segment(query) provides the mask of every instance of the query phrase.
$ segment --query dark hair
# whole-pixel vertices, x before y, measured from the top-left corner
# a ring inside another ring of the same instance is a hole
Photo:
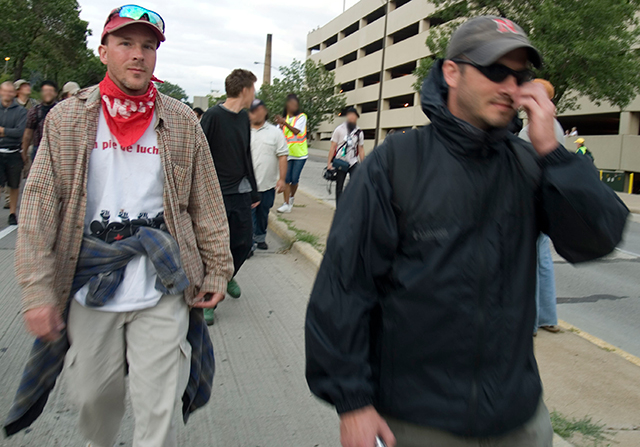
[[[196,116],[200,116],[204,114],[203,108],[202,110],[200,107],[197,107],[192,110],[198,115]]]
[[[287,95],[284,108],[283,115],[285,118],[287,115],[287,103],[291,100],[295,100],[298,104],[298,108],[296,111],[295,115],[299,115],[300,113],[300,102],[298,97],[296,94],[290,93],[292,94]]]
[[[53,87],[57,94],[58,90],[59,91],[57,83],[51,80],[45,80],[41,83],[40,88],[41,89],[45,86],[49,86]]]
[[[225,87],[226,93],[229,98],[238,98],[244,89],[245,88],[251,88],[257,80],[256,76],[251,71],[242,69],[236,69],[225,79]]]

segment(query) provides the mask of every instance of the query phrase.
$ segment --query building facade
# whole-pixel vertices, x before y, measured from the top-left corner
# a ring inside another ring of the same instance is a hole
[[[403,131],[428,124],[428,120],[421,109],[419,95],[412,87],[416,80],[412,74],[420,60],[432,55],[425,43],[431,29],[443,23],[434,16],[435,6],[425,0],[390,0],[387,7],[383,0],[362,0],[328,23],[309,33],[307,39],[307,57],[316,62],[322,62],[328,70],[332,71],[346,96],[348,106],[355,106],[361,114],[359,125],[364,130],[366,152],[372,151],[377,136],[381,143],[390,130]],[[640,175],[635,175],[635,185],[630,173],[640,173],[640,96],[623,111],[605,104],[597,106],[586,100],[579,101],[580,109],[559,115],[559,120],[567,130],[575,126],[594,155],[597,169],[625,172],[625,190],[640,193]],[[332,130],[342,121],[339,116],[332,123],[324,122],[313,136],[313,147],[329,150]],[[379,135],[375,135],[380,96],[382,97]],[[566,146],[572,150],[575,138],[568,139]],[[386,46],[383,52],[386,18]]]
[[[361,114],[359,125],[364,131],[366,151],[370,151],[375,144],[378,101],[382,78],[382,94],[380,135],[377,136],[381,142],[390,130],[401,131],[429,123],[420,106],[419,95],[411,88],[416,79],[412,74],[420,59],[431,55],[425,43],[431,24],[429,17],[435,10],[433,5],[423,0],[391,0],[388,5],[389,13],[386,19],[387,31],[384,66],[382,61],[386,3],[377,0],[362,0],[324,26],[309,33],[307,40],[307,57],[317,62],[321,61],[327,69],[335,72],[336,79],[346,96],[348,106],[355,106]],[[314,136],[314,147],[329,149],[332,130],[341,122],[338,116],[333,123],[323,123]]]

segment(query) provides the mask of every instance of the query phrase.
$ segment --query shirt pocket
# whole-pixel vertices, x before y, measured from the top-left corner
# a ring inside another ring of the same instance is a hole
[[[171,162],[171,166],[180,210],[182,212],[188,208],[191,188],[191,180],[190,169]]]

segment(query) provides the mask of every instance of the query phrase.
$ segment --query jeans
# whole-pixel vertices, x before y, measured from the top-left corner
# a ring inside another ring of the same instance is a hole
[[[299,183],[301,173],[307,160],[305,159],[297,159],[293,160],[288,160],[288,167],[286,177],[286,183],[296,185]]]
[[[539,327],[546,326],[558,325],[557,308],[557,299],[555,285],[554,265],[550,249],[550,239],[546,234],[541,234],[538,239],[537,245],[538,253],[536,300],[537,312],[536,323],[534,333]]]
[[[358,163],[351,166],[347,172],[343,171],[337,171],[336,184],[336,206],[339,201],[343,191],[346,177],[348,173],[351,179],[354,173],[358,167]]]
[[[275,187],[267,191],[263,192],[260,204],[252,210],[253,226],[253,239],[254,243],[258,243],[265,242],[266,238],[268,223],[268,218],[270,210],[273,206],[275,199]]]
[[[223,195],[229,227],[230,235],[230,246],[234,264],[234,276],[236,275],[251,251],[253,243],[252,238],[253,230],[251,210],[252,200],[251,193],[245,193],[241,194],[233,194]]]

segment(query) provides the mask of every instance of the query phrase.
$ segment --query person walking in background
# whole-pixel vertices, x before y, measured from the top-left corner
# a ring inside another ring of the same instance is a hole
[[[36,154],[42,138],[45,119],[52,108],[57,104],[58,88],[57,84],[52,81],[46,80],[42,82],[40,91],[41,97],[41,103],[32,108],[27,115],[26,127],[22,142],[22,146],[23,154],[28,154],[29,147],[33,145],[31,156],[31,160],[35,159]]]
[[[213,350],[200,308],[213,307],[225,298],[226,285],[233,272],[224,207],[214,167],[202,129],[188,105],[157,92],[153,83],[157,49],[164,38],[164,21],[157,13],[132,4],[112,10],[106,21],[99,46],[100,60],[108,67],[104,81],[57,105],[48,115],[40,148],[24,192],[23,219],[16,245],[16,275],[21,286],[26,327],[37,339],[4,430],[10,435],[29,425],[40,414],[44,402],[64,364],[79,411],[79,429],[92,447],[113,447],[124,414],[127,382],[135,421],[132,446],[177,447],[177,423],[181,408],[185,415],[208,401],[213,378]]]
[[[257,99],[252,102],[249,114],[251,125],[251,151],[258,189],[261,195],[260,204],[252,210],[253,220],[253,237],[254,247],[261,250],[268,250],[266,239],[269,212],[275,201],[275,195],[284,192],[287,169],[287,157],[290,152],[282,131],[268,122],[268,109],[263,101]]]
[[[537,242],[537,254],[538,260],[537,265],[536,302],[537,312],[533,332],[535,337],[539,327],[550,332],[556,333],[560,331],[558,324],[557,307],[557,301],[555,277],[553,258],[551,253],[550,238],[545,233],[540,233]],[[565,134],[561,124],[555,118],[554,127],[554,133],[559,145],[565,146]],[[549,81],[542,79],[536,79],[532,82],[538,83],[544,87],[549,99],[552,100],[555,96],[555,90],[553,86]],[[520,132],[519,137],[530,143],[529,126],[527,126]]]
[[[576,154],[581,155],[583,155],[590,159],[595,164],[595,160],[593,155],[591,151],[586,147],[585,143],[585,139],[581,137],[581,138],[576,139],[574,143],[577,147]]]
[[[62,90],[60,95],[60,99],[63,100],[67,99],[73,96],[80,91],[80,87],[79,84],[73,81],[68,81],[70,82],[65,83]]]
[[[197,107],[193,109],[194,113],[195,113],[198,120],[201,120],[204,113],[204,111],[199,107]]]
[[[329,235],[326,252],[310,298],[306,320],[306,378],[312,393],[335,406],[339,414],[342,447],[374,447],[378,435],[390,447],[467,447],[485,445],[500,447],[552,447],[553,433],[550,416],[542,398],[542,385],[534,354],[532,330],[535,323],[536,243],[541,231],[550,235],[559,253],[572,263],[589,261],[610,253],[621,240],[629,211],[615,193],[601,181],[591,163],[560,146],[554,134],[555,107],[542,86],[530,82],[535,75],[530,66],[542,67],[542,59],[521,27],[504,18],[485,16],[471,19],[459,27],[450,40],[445,59],[436,61],[421,89],[422,107],[432,124],[388,137],[362,164],[341,199]],[[509,131],[509,126],[520,107],[528,114],[531,146]]]
[[[346,121],[335,129],[332,136],[327,169],[329,170],[336,169],[336,203],[337,205],[342,194],[347,174],[351,177],[357,168],[359,163],[363,162],[365,157],[364,148],[364,133],[357,125],[359,114],[356,108],[352,107],[346,111]]]
[[[289,213],[293,210],[295,195],[298,188],[301,173],[308,158],[307,129],[307,115],[300,111],[300,104],[297,95],[293,94],[289,94],[286,100],[284,112],[284,117],[278,114],[274,119],[275,123],[281,127],[287,142],[289,150],[288,165],[284,195],[284,204],[277,211],[281,213]]]
[[[16,89],[13,83],[6,81],[0,85],[0,185],[5,186],[5,194],[8,193],[10,214],[8,220],[8,225],[18,225],[17,208],[20,184],[22,179],[22,174],[26,161],[26,153],[22,152],[22,141],[27,119],[27,109],[19,104],[16,97]]]
[[[577,127],[574,127],[571,129],[571,133],[569,135],[573,137],[573,136],[577,136],[579,135]]]
[[[38,102],[30,96],[32,91],[31,84],[28,80],[20,79],[14,82],[14,86],[17,94],[16,99],[17,103],[28,110],[32,109]]]
[[[235,69],[225,80],[227,99],[224,103],[216,105],[205,112],[200,122],[206,136],[216,168],[224,200],[230,232],[230,246],[233,257],[235,276],[251,252],[253,243],[252,209],[259,205],[260,199],[253,166],[250,141],[251,130],[247,111],[255,98],[255,83],[257,79],[253,73],[247,70]],[[226,290],[234,298],[238,298],[242,295],[240,287],[235,279],[231,279]],[[213,308],[206,311],[205,316],[208,324],[213,324]]]

